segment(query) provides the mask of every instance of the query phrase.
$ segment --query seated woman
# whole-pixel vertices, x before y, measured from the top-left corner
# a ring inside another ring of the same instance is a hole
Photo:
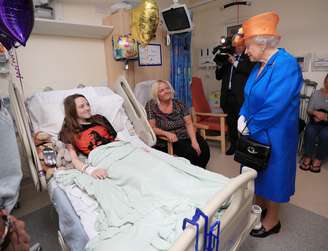
[[[323,160],[328,154],[328,117],[327,119],[328,111],[328,74],[327,74],[324,81],[324,87],[321,89],[316,91],[311,97],[308,108],[308,113],[310,117],[310,121],[306,128],[304,136],[304,145],[302,162],[300,166],[301,169],[306,171],[309,170],[313,172],[321,172],[321,164]]]
[[[165,136],[168,140],[168,141],[173,143],[173,151],[175,155],[186,158],[193,164],[205,168],[209,160],[210,156],[209,148],[206,142],[194,129],[190,113],[183,103],[173,98],[174,96],[174,91],[170,83],[166,81],[160,80],[153,84],[151,94],[153,99],[146,103],[146,109],[148,120],[156,135],[161,136]],[[167,153],[167,144],[164,140],[158,139],[154,148]]]
[[[91,115],[91,111],[89,103],[83,95],[79,94],[74,94],[65,98],[64,103],[65,116],[62,128],[59,134],[59,138],[66,146],[71,156],[74,167],[82,172],[86,172],[96,178],[103,179],[108,176],[106,170],[95,167],[91,167],[87,164],[83,163],[78,157],[77,153],[81,153],[87,156],[95,147],[106,144],[115,140],[117,133],[106,118],[100,115]]]

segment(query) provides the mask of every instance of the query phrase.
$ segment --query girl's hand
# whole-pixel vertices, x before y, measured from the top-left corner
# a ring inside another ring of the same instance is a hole
[[[108,174],[106,170],[101,168],[97,168],[99,169],[94,170],[91,172],[91,176],[97,179],[104,179],[108,177]]]

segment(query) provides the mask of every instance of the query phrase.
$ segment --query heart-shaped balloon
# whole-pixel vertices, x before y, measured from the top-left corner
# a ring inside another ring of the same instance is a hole
[[[28,39],[33,28],[34,22],[34,9],[32,0],[0,0],[0,30],[1,34],[5,36],[6,41],[12,40],[11,43],[14,44],[17,40],[21,45],[25,46]]]

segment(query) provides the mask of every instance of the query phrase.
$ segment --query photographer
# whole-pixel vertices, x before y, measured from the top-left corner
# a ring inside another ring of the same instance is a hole
[[[254,65],[245,53],[245,46],[243,41],[237,33],[232,40],[232,47],[228,39],[226,45],[221,45],[220,52],[216,56],[214,60],[217,64],[216,75],[216,80],[222,80],[220,103],[223,110],[227,115],[228,131],[230,142],[230,148],[227,150],[226,155],[233,155],[235,151],[235,147],[238,136],[237,123],[240,109],[243,103],[243,97],[244,87],[251,71]]]

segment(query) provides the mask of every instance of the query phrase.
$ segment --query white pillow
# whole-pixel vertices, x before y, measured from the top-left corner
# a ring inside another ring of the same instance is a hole
[[[60,107],[64,105],[54,104],[44,104],[41,106],[41,111],[40,116],[37,121],[42,121],[42,123],[34,123],[37,128],[38,129],[34,131],[41,131],[46,132],[54,136],[57,136],[62,126],[64,118],[64,115],[63,108]]]
[[[31,119],[33,130],[35,132],[39,131],[43,131],[49,133],[53,136],[57,136],[58,133],[62,125],[64,117],[64,110],[63,103],[50,103],[41,101],[38,97],[34,97],[29,99],[27,103],[27,109]]]
[[[34,132],[39,131],[43,131],[57,137],[62,125],[64,117],[64,110],[63,101],[68,96],[76,93],[83,94],[88,100],[91,106],[92,114],[100,114],[106,117],[110,121],[117,132],[123,130],[130,129],[128,125],[132,126],[127,117],[122,107],[124,101],[123,98],[116,94],[107,87],[85,87],[87,88],[82,88],[66,90],[43,92],[36,93],[26,100],[27,106],[31,119]]]
[[[112,124],[115,130],[118,131],[123,127],[117,123],[114,124],[114,119],[122,106],[124,101],[123,98],[115,94],[114,95],[106,96],[101,96],[94,100],[94,103],[92,107],[92,113],[95,114],[100,114],[106,117],[108,121]]]
[[[97,95],[93,87],[89,87],[81,89],[80,88],[76,89],[54,91],[42,92],[38,92],[34,94],[26,100],[27,109],[30,115],[34,133],[35,131],[43,131],[48,133],[56,137],[58,134],[61,128],[64,116],[64,109],[63,102],[66,97],[73,94],[77,93],[82,94],[88,99],[92,107],[92,103],[94,99],[95,101]]]

